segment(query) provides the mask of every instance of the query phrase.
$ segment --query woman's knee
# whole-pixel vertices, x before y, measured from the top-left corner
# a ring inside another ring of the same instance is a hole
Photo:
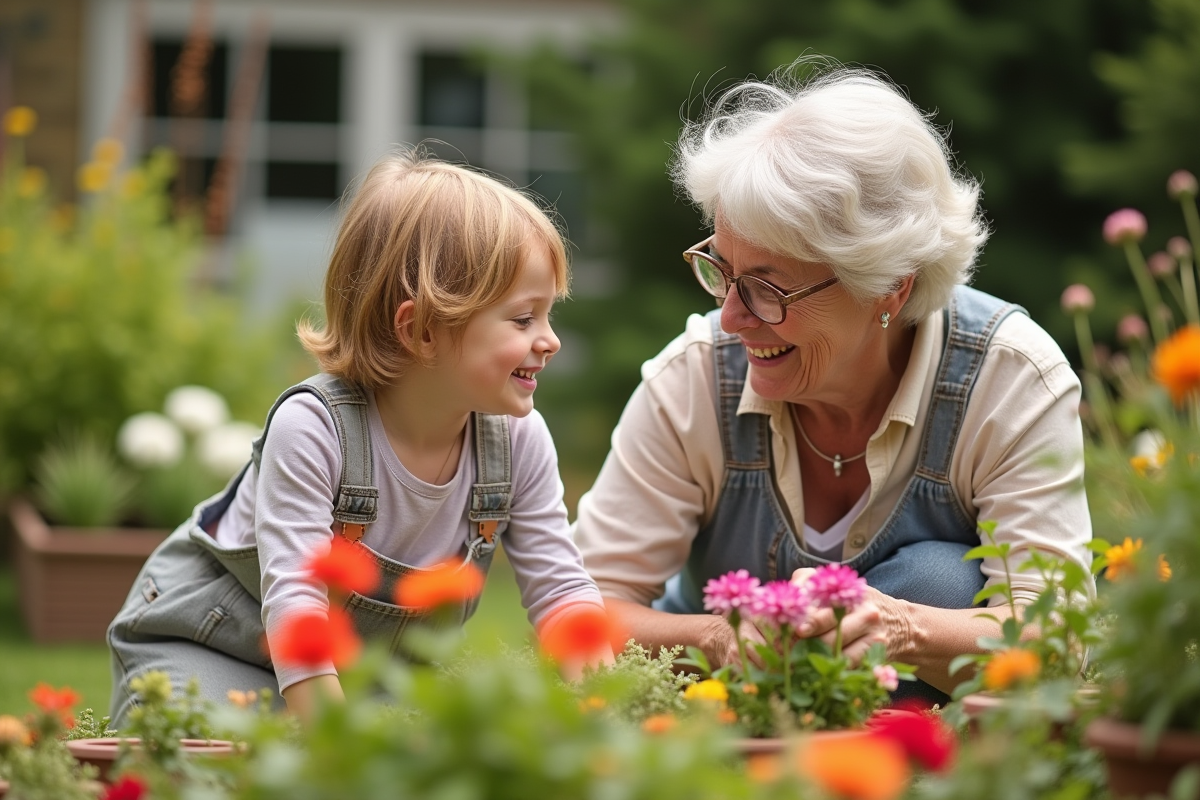
[[[930,540],[905,546],[863,574],[868,584],[887,595],[918,604],[944,608],[969,608],[975,606],[974,597],[985,586],[979,560],[964,561],[963,556],[971,549],[968,545],[952,542]]]

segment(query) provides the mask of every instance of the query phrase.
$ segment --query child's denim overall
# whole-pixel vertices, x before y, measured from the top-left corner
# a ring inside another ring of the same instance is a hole
[[[950,466],[967,404],[992,335],[1005,317],[1025,310],[968,287],[959,286],[944,314],[946,338],[915,473],[882,528],[860,553],[844,563],[858,571],[870,585],[885,594],[920,604],[945,608],[969,608],[985,582],[977,561],[964,563],[961,556],[980,542],[969,498],[957,498],[949,479]],[[747,373],[746,353],[738,338],[721,331],[718,310],[709,314],[714,333],[714,356],[717,381],[716,401],[726,465],[725,480],[711,520],[697,535],[685,568],[668,582],[665,595],[653,607],[676,613],[703,613],[702,588],[707,581],[732,570],[745,569],[763,581],[789,579],[796,569],[830,563],[805,552],[782,509],[772,467],[770,417],[756,413],[737,414]],[[895,696],[946,703],[949,697],[923,682],[903,684]]]
[[[114,723],[121,726],[133,701],[128,688],[129,678],[150,670],[167,671],[178,690],[196,676],[204,698],[222,703],[229,689],[250,690],[269,688],[278,697],[278,685],[266,647],[261,602],[261,579],[257,547],[224,548],[209,533],[232,502],[249,463],[222,492],[198,505],[191,516],[150,556],[108,632],[114,683],[111,709]],[[345,526],[366,526],[376,521],[378,491],[373,482],[373,459],[367,419],[367,399],[361,389],[323,373],[285,391],[270,410],[262,436],[254,443],[252,461],[257,466],[273,415],[284,399],[298,392],[313,392],[328,407],[338,432],[343,463],[334,509],[334,530],[355,530]],[[508,525],[511,497],[511,450],[507,417],[474,414],[473,431],[477,473],[468,514],[472,526],[462,565],[472,564],[487,574],[500,534]],[[353,593],[344,603],[359,633],[365,638],[387,640],[394,653],[409,622],[422,615],[414,610],[394,605],[391,600],[397,579],[418,569],[371,551],[384,576],[379,589],[371,597]],[[446,621],[464,623],[476,609],[477,597]]]

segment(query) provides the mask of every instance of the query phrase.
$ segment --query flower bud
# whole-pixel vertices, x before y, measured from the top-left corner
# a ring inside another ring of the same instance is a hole
[[[1128,314],[1119,321],[1117,327],[1117,337],[1120,342],[1127,345],[1135,341],[1140,342],[1146,341],[1149,335],[1148,325],[1143,318],[1135,314]]]
[[[1176,260],[1166,252],[1162,251],[1158,251],[1151,255],[1147,260],[1147,268],[1151,275],[1159,279],[1167,277],[1175,271],[1177,266]]]
[[[165,413],[186,432],[196,435],[217,427],[225,423],[229,418],[229,410],[225,400],[221,395],[206,387],[189,385],[176,388],[167,395],[165,402]]]
[[[1094,308],[1095,300],[1092,292],[1085,284],[1074,284],[1067,287],[1063,292],[1061,302],[1063,310],[1069,314],[1090,312]]]
[[[27,727],[16,717],[9,715],[0,715],[0,752],[11,746],[28,746],[31,741],[31,734]]]
[[[1103,239],[1112,246],[1121,246],[1127,243],[1133,243],[1140,242],[1147,232],[1147,220],[1137,209],[1125,208],[1114,212],[1108,216],[1103,225]]]
[[[123,457],[135,466],[143,468],[172,466],[182,458],[184,449],[184,439],[182,431],[168,417],[152,412],[143,412],[134,415],[124,422],[118,432],[117,441],[118,450]]]
[[[1182,260],[1191,256],[1192,252],[1192,248],[1190,242],[1185,237],[1177,236],[1168,240],[1166,244],[1166,251],[1172,256],[1177,259]]]
[[[1186,170],[1177,170],[1170,175],[1167,182],[1167,191],[1170,198],[1174,200],[1182,200],[1196,197],[1198,192],[1198,184],[1196,176]]]

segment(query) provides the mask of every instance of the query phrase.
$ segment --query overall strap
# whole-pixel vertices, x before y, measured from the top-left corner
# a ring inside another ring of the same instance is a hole
[[[1014,313],[1027,313],[1022,307],[1001,300],[969,287],[960,285],[955,288],[950,302],[944,312],[945,344],[938,371],[915,475],[943,484],[949,484],[949,469],[969,399],[992,337],[1002,321]]]
[[[329,374],[321,373],[291,387],[281,394],[268,414],[263,432],[253,445],[252,458],[257,468],[261,462],[263,445],[273,416],[284,400],[300,391],[315,394],[328,409],[337,431],[342,457],[342,468],[334,504],[333,516],[343,535],[354,542],[361,539],[366,526],[377,519],[378,488],[373,484],[372,453],[367,417],[368,400],[365,394],[359,387]]]
[[[762,414],[737,414],[748,373],[748,361],[745,348],[737,336],[724,332],[720,326],[720,308],[707,314],[712,329],[715,382],[715,401],[724,455],[727,469],[742,470],[761,470],[770,467],[769,441],[769,418]]]
[[[484,545],[493,545],[500,523],[509,521],[512,495],[512,464],[509,419],[506,415],[494,415],[473,413],[473,433],[475,442],[477,479],[472,488],[468,516],[471,528],[468,541],[468,549],[476,557]]]

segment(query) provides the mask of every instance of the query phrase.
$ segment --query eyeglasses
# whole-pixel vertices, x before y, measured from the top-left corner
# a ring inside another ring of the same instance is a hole
[[[688,262],[701,286],[711,295],[724,302],[731,284],[736,286],[739,296],[745,306],[755,317],[769,324],[778,324],[784,320],[789,305],[806,298],[837,283],[838,277],[832,277],[791,293],[787,293],[766,281],[751,275],[734,276],[728,266],[705,250],[715,237],[711,236],[682,253],[684,260]]]

